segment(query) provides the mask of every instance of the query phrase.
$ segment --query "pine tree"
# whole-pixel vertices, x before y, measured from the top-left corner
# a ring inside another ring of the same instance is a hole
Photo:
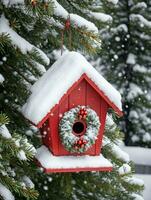
[[[84,0],[82,1],[67,1],[69,0],[60,1],[61,5],[57,1],[37,0],[16,0],[12,1],[0,0],[0,62],[1,68],[0,75],[2,93],[0,97],[1,101],[1,110],[9,116],[10,122],[8,125],[9,130],[12,132],[16,129],[19,135],[29,135],[35,146],[39,145],[39,134],[32,134],[38,130],[31,128],[22,116],[20,112],[21,107],[24,103],[30,92],[30,87],[45,71],[45,67],[54,61],[50,54],[54,50],[59,49],[61,47],[65,49],[85,51],[91,54],[97,51],[100,46],[100,39],[97,32],[97,28],[91,21],[99,25],[101,20],[105,23],[104,15],[98,15],[96,10],[98,6],[99,1]],[[25,162],[17,166],[15,169],[21,178],[20,172],[24,176],[27,169],[29,177],[34,177],[35,185],[39,192],[39,199],[78,199],[135,199],[140,194],[140,190],[143,188],[143,184],[139,184],[130,180],[131,170],[129,159],[119,158],[115,149],[117,149],[116,142],[116,138],[119,138],[119,132],[114,129],[114,133],[107,132],[108,138],[103,139],[108,142],[104,144],[104,154],[107,158],[111,159],[114,165],[114,169],[112,173],[81,173],[59,174],[47,175],[32,166],[33,160],[27,168]],[[28,198],[35,198],[37,194],[34,190],[29,189],[25,196],[23,188],[20,187],[20,179],[16,179],[16,185],[20,188],[16,191],[14,185],[11,187],[12,181],[5,182],[1,180],[1,184],[5,187],[22,195]],[[11,158],[11,153],[14,153],[13,158],[17,159],[18,149],[10,150],[9,156],[3,152],[7,159]],[[24,145],[22,148],[29,159],[32,158]],[[7,141],[2,141],[6,138],[2,138],[1,142],[3,150],[7,145]],[[117,171],[122,170],[126,165],[126,173]],[[69,17],[70,21],[69,27],[66,23]],[[20,139],[20,141],[27,143],[26,139]],[[21,171],[20,165],[26,170]],[[108,20],[112,18],[107,14]],[[17,140],[19,136],[14,136]],[[7,169],[7,164],[3,166]],[[15,198],[19,196],[15,193]]]
[[[36,151],[34,147],[32,145],[28,143],[26,137],[22,137],[18,134],[14,132],[13,137],[9,132],[6,126],[7,125],[9,121],[6,115],[2,114],[0,114],[0,150],[1,148],[0,157],[0,198],[7,200],[14,200],[14,193],[18,196],[23,196],[27,198],[33,199],[37,199],[38,193],[34,188],[34,184],[33,183],[28,176],[28,174],[30,174],[32,169],[32,165],[30,161],[32,160],[34,156]]]
[[[151,63],[150,56],[150,41],[151,35],[150,26],[151,22],[150,16],[151,2],[149,1],[142,2],[137,0],[131,1],[127,0],[125,1],[121,1],[115,6],[111,6],[104,1],[103,0],[102,9],[107,13],[111,13],[113,21],[110,25],[105,27],[101,32],[102,40],[102,49],[99,60],[97,65],[100,66],[102,71],[110,82],[114,84],[121,93],[123,97],[123,102],[124,116],[123,120],[121,124],[123,130],[125,134],[125,145],[132,145],[151,146],[151,134],[150,136],[151,128],[150,118],[151,114],[150,93],[150,77],[151,73],[150,68]]]

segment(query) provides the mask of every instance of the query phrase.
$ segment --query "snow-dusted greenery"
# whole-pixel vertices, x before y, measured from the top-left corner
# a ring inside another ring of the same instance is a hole
[[[96,25],[102,26],[106,23],[112,22],[112,17],[101,9],[97,11],[98,5],[102,2],[89,0],[77,1],[64,0],[57,2],[56,0],[50,1],[37,0],[36,6],[32,5],[30,0],[2,0],[0,3],[0,80],[2,91],[0,98],[0,109],[9,116],[10,120],[9,128],[10,134],[6,127],[4,117],[1,117],[0,121],[2,125],[0,138],[1,160],[2,165],[0,167],[1,172],[0,181],[0,198],[8,200],[27,198],[36,198],[37,194],[33,188],[33,185],[29,177],[34,177],[34,183],[36,188],[39,192],[39,200],[55,199],[58,200],[63,199],[67,200],[74,199],[86,200],[88,199],[99,200],[132,199],[141,198],[139,194],[143,186],[137,182],[126,180],[126,177],[131,176],[130,165],[128,157],[117,145],[115,141],[119,137],[119,133],[115,128],[112,132],[111,126],[107,132],[106,141],[103,148],[103,154],[112,161],[115,167],[111,173],[76,173],[47,175],[39,171],[38,172],[32,171],[33,167],[33,162],[28,162],[33,156],[33,154],[27,145],[27,141],[22,135],[26,134],[32,138],[35,146],[37,146],[39,137],[32,136],[36,129],[30,128],[28,124],[22,116],[20,112],[21,108],[29,94],[29,89],[34,82],[45,72],[45,68],[48,63],[52,63],[53,59],[50,54],[53,50],[60,48],[61,44],[61,34],[64,29],[64,24],[69,13],[73,13],[71,16],[71,21],[72,49],[84,50],[90,53],[93,53],[100,48],[100,39],[98,35]],[[68,49],[70,46],[69,37],[69,33],[67,30],[64,35],[64,44]],[[108,0],[112,6],[119,2],[116,0]],[[127,26],[121,25],[117,30],[127,30]],[[11,135],[14,131],[12,130],[16,130],[18,134]],[[134,22],[137,19],[133,17]],[[123,175],[123,171],[127,172]]]
[[[111,7],[111,6],[103,1],[102,8],[105,12],[112,15],[112,22],[109,26],[105,26],[104,29],[100,30],[102,38],[102,50],[99,59],[95,63],[98,68],[106,77],[109,81],[115,85],[117,89],[121,92],[123,99],[124,117],[122,123],[122,128],[126,135],[125,142],[128,145],[134,145],[151,146],[151,97],[150,92],[151,72],[150,68],[151,64],[151,58],[150,60],[151,52],[151,17],[150,19],[151,1],[127,0],[125,1],[119,1],[117,5]]]
[[[5,200],[14,200],[16,195],[21,195],[27,198],[36,199],[38,195],[38,192],[34,189],[34,185],[28,176],[30,170],[32,170],[31,166],[30,166],[34,156],[36,152],[35,148],[27,141],[26,137],[23,137],[15,133],[14,132],[13,137],[8,130],[6,126],[6,123],[7,125],[9,121],[8,119],[4,114],[0,114],[0,168],[0,197]]]
[[[99,130],[100,125],[100,121],[98,116],[96,112],[88,107],[84,106],[79,106],[69,110],[69,111],[64,113],[64,115],[60,121],[59,128],[60,126],[60,136],[63,144],[68,151],[72,152],[76,152],[81,153],[79,152],[84,152],[90,148],[95,142],[96,141]],[[80,138],[81,140],[86,141],[85,145],[84,145],[80,148],[76,149],[75,146],[74,146],[79,139],[79,136],[77,136],[74,134],[73,133],[73,126],[76,121],[77,120],[79,119],[78,114],[81,108],[84,109],[82,108],[86,109],[87,113],[87,115],[84,121],[85,121],[86,125],[86,132]]]

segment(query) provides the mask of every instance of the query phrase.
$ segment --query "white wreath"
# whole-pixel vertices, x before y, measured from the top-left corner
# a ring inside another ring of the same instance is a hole
[[[88,107],[84,106],[78,106],[76,107],[71,109],[67,112],[65,112],[61,120],[60,119],[59,127],[60,131],[59,131],[62,143],[67,150],[71,152],[82,153],[88,150],[95,142],[97,138],[97,136],[99,132],[100,125],[100,121],[98,116],[95,111]],[[78,119],[78,114],[81,108],[82,110],[83,108],[86,109],[87,113],[87,115],[85,119],[83,119],[87,125],[85,133],[81,136],[80,137],[74,134],[73,131],[73,125]],[[81,147],[77,149],[73,147],[75,147],[75,144],[80,140],[85,141],[85,144]]]

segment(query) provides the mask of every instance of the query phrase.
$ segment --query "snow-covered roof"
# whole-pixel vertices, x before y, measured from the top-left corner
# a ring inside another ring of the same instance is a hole
[[[45,170],[46,172],[53,171],[61,169],[63,170],[68,169],[72,170],[75,169],[82,171],[84,171],[79,169],[90,168],[99,168],[98,171],[107,171],[111,171],[112,167],[112,165],[110,161],[105,158],[104,158],[102,154],[97,156],[91,156],[87,155],[81,156],[55,156],[49,151],[47,147],[43,145],[39,148],[37,150],[36,158],[40,164]],[[88,169],[87,171],[89,171]],[[105,169],[106,167],[106,170]]]
[[[67,93],[68,89],[85,73],[94,83],[115,106],[120,112],[122,109],[121,100],[121,96],[119,92],[107,81],[99,74],[96,70],[84,57],[84,56],[79,53],[75,52],[67,52],[59,58],[41,78],[31,87],[31,94],[25,105],[23,106],[22,111],[23,115],[28,119],[35,124],[38,124],[50,111],[55,105],[59,103],[59,101],[63,95]]]

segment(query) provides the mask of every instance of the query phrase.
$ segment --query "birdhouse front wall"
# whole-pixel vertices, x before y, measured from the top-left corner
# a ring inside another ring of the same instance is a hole
[[[72,108],[82,105],[88,106],[96,112],[99,117],[101,125],[98,134],[97,139],[94,145],[89,148],[86,152],[82,153],[79,154],[82,155],[99,155],[101,150],[103,133],[104,131],[106,116],[108,105],[106,102],[100,95],[97,91],[95,87],[97,87],[86,77],[82,77],[68,90],[67,94],[62,97],[59,104],[55,106],[55,107],[50,113],[49,117],[42,127],[41,130],[43,142],[50,150],[54,155],[80,155],[76,153],[72,153],[66,150],[63,145],[59,134],[59,123],[61,119],[65,112],[69,111]]]

